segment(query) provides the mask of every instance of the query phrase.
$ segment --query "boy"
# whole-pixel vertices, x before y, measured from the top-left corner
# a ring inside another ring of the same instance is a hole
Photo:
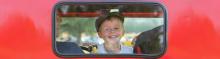
[[[125,18],[118,13],[116,12],[112,12],[106,15],[102,16],[101,16],[96,20],[96,24],[95,24],[97,32],[98,32],[99,37],[103,39],[104,41],[104,43],[100,45],[98,45],[97,53],[102,54],[108,54],[106,53],[113,54],[132,54],[133,52],[133,48],[131,47],[123,46],[120,42],[120,40],[124,34],[124,27],[123,25],[124,19]]]

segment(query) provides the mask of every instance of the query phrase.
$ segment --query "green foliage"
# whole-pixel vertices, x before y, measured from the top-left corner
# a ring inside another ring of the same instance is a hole
[[[130,18],[126,19],[126,21],[124,23],[125,32],[135,32],[136,33],[150,30],[154,28],[163,24],[163,19],[161,18]]]
[[[81,33],[92,34],[96,32],[95,29],[95,22],[94,18],[83,18],[69,17],[64,17],[62,18],[63,22],[62,20],[60,27],[61,27],[61,30],[58,32],[62,32],[66,31],[75,36],[79,36]]]

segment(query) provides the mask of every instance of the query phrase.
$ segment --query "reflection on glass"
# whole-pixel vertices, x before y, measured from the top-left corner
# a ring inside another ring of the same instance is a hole
[[[152,7],[152,5],[148,6],[149,5],[137,5],[141,7],[137,7],[128,5],[69,5],[71,6],[63,5],[65,6],[60,6],[56,12],[57,12],[56,21],[56,40],[59,53],[60,52],[66,54],[62,51],[64,50],[68,52],[68,50],[73,52],[73,53],[65,53],[68,54],[146,54],[157,53],[161,52],[162,48],[164,44],[163,41],[164,41],[163,36],[164,32],[163,28],[164,22],[163,13],[161,8],[157,6],[158,7]],[[96,23],[97,19],[98,19],[104,15],[107,15],[114,12],[116,12],[123,16],[124,21],[117,20],[121,18],[114,17],[110,18],[105,18],[110,20],[103,21],[100,26],[101,27],[97,29]],[[79,47],[73,47],[74,45]],[[75,51],[79,51],[78,52],[74,52]]]

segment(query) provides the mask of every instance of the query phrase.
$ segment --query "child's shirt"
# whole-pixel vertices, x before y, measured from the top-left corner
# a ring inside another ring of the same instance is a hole
[[[119,53],[120,54],[133,54],[133,48],[131,47],[125,46],[121,44],[120,48],[121,46],[121,49]],[[99,44],[101,45],[98,45],[97,53],[100,54],[108,54],[105,49],[104,46],[104,44]]]

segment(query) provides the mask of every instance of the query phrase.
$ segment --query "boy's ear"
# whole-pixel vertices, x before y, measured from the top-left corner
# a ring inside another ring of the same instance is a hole
[[[102,38],[103,38],[101,32],[97,32],[99,37]]]

